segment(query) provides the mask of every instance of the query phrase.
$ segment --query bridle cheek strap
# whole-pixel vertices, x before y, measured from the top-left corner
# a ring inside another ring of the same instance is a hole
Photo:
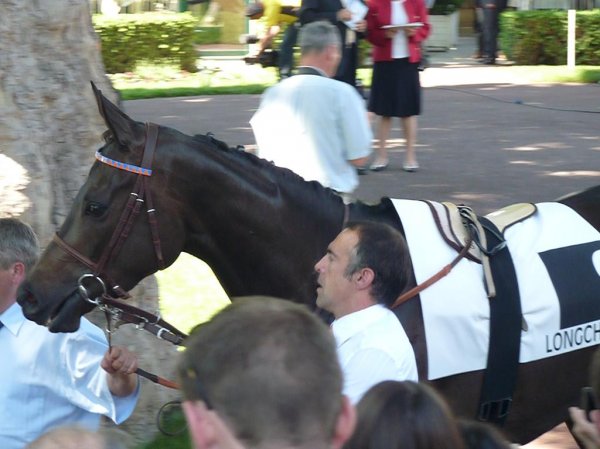
[[[105,269],[111,259],[117,256],[130,233],[136,218],[139,214],[143,203],[147,202],[147,210],[153,245],[157,260],[159,271],[165,268],[158,226],[150,190],[147,185],[148,179],[152,173],[151,168],[155,153],[158,135],[158,125],[151,123],[146,123],[146,138],[141,167],[121,163],[108,158],[97,153],[97,160],[112,167],[132,172],[137,174],[137,179],[116,227],[107,246],[103,252],[97,264],[82,254],[62,239],[59,235],[55,234],[53,239],[63,250],[90,269],[96,277],[103,278],[108,286],[120,297],[124,298],[129,297],[128,293],[118,285],[114,283],[106,276]]]

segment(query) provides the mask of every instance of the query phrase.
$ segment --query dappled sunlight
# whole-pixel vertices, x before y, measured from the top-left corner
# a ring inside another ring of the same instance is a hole
[[[390,149],[391,148],[397,147],[404,146],[406,142],[404,138],[389,138],[386,142],[386,148]],[[374,139],[373,141],[374,145],[378,143],[378,139]]]
[[[31,181],[27,169],[13,159],[0,153],[0,217],[11,216],[18,216],[25,212],[31,205],[31,202],[26,195],[22,192],[28,186]]]
[[[185,103],[207,103],[212,101],[214,99],[209,97],[208,97],[205,97],[201,98],[195,98],[185,99],[179,100]]]
[[[251,131],[252,128],[249,126],[237,126],[235,127],[231,127],[232,130],[249,131]]]
[[[517,160],[513,161],[509,161],[509,164],[518,165],[537,165],[537,163],[533,161],[520,160]]]
[[[506,148],[506,150],[511,151],[521,151],[525,152],[538,151],[545,149],[541,147],[527,146],[519,146],[521,147]]]
[[[468,204],[474,201],[489,201],[493,202],[497,201],[500,196],[498,195],[486,193],[473,193],[461,192],[457,192],[450,195],[452,199],[458,203],[463,203]]]
[[[513,147],[503,148],[507,151],[528,152],[547,150],[563,150],[573,148],[573,145],[568,144],[564,142],[554,141],[556,142],[537,142],[533,144]]]
[[[573,147],[562,142],[547,142],[545,143],[540,143],[536,144],[543,148],[550,149],[565,149]]]
[[[544,174],[550,176],[563,177],[594,177],[600,179],[600,171],[590,170],[575,170],[571,171],[565,171],[547,172]]]

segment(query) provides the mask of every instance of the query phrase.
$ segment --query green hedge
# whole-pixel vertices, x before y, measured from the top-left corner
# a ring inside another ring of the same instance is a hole
[[[428,13],[431,15],[449,15],[459,10],[464,2],[464,0],[436,0],[433,6]]]
[[[101,40],[103,60],[107,73],[120,73],[133,71],[138,63],[145,62],[156,64],[178,64],[181,69],[193,72],[197,71],[196,64],[197,55],[193,44],[197,20],[189,13],[144,13],[142,14],[124,14],[113,17],[107,17],[100,15],[94,15],[93,20],[94,27]]]
[[[556,10],[538,10],[536,11],[512,11],[504,12],[501,16],[500,46],[509,59],[520,65],[566,65],[567,55],[567,12]],[[590,11],[576,11],[576,65],[600,65],[600,9]]]

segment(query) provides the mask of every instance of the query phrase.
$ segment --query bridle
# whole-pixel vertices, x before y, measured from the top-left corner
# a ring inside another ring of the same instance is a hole
[[[116,161],[105,156],[98,150],[95,155],[96,159],[100,162],[115,168],[137,174],[137,179],[116,227],[97,264],[76,249],[57,234],[53,238],[54,242],[68,254],[90,269],[91,273],[82,275],[78,281],[78,289],[83,299],[95,305],[100,305],[99,298],[90,298],[88,289],[90,280],[97,282],[102,291],[102,297],[108,296],[108,288],[111,292],[111,297],[126,298],[131,297],[124,289],[110,279],[106,273],[106,268],[109,262],[117,256],[130,233],[135,220],[141,211],[142,205],[146,203],[149,224],[152,236],[152,241],[157,260],[159,271],[165,268],[157,222],[151,192],[148,185],[152,172],[151,168],[158,138],[158,125],[151,123],[146,123],[146,140],[141,165],[137,166]],[[88,286],[84,286],[84,281]]]
[[[96,160],[115,168],[137,174],[136,182],[109,242],[97,263],[88,258],[58,235],[54,235],[53,240],[61,249],[92,271],[82,275],[78,280],[78,291],[83,300],[99,307],[105,313],[107,321],[107,337],[110,348],[111,344],[112,324],[113,319],[119,323],[133,323],[140,329],[144,329],[178,346],[188,336],[162,319],[159,314],[155,315],[144,310],[117,300],[131,297],[124,289],[110,279],[106,273],[106,268],[111,260],[115,258],[121,250],[144,203],[146,204],[153,245],[159,271],[165,268],[157,222],[151,192],[148,185],[152,172],[152,165],[158,137],[158,125],[146,122],[146,136],[144,149],[140,166],[120,162],[106,157],[98,150],[95,154]],[[170,388],[178,388],[177,384],[138,368],[137,373],[157,383]],[[89,281],[94,281],[100,286],[102,293],[94,298],[90,297]]]

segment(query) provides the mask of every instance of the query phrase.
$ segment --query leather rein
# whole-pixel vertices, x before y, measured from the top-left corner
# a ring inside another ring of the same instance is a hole
[[[151,332],[159,338],[180,346],[188,336],[158,316],[137,307],[124,303],[116,298],[127,299],[131,296],[121,287],[110,279],[105,271],[109,261],[117,256],[130,233],[136,218],[139,214],[144,203],[146,204],[153,245],[159,270],[165,268],[157,222],[150,189],[148,185],[158,137],[158,125],[146,122],[146,137],[141,167],[116,161],[96,152],[96,159],[100,162],[116,168],[137,174],[136,182],[109,242],[97,263],[84,255],[57,234],[53,238],[54,242],[68,254],[91,270],[91,273],[83,274],[78,281],[78,291],[83,300],[95,305],[105,312],[107,323],[107,337],[110,349],[111,345],[112,321],[116,323],[115,328],[124,323],[135,324],[137,328]],[[138,368],[136,373],[154,382],[170,388],[180,388],[177,384]],[[99,297],[91,298],[89,290],[90,282],[96,282],[103,292]],[[107,288],[111,291],[109,295]]]

